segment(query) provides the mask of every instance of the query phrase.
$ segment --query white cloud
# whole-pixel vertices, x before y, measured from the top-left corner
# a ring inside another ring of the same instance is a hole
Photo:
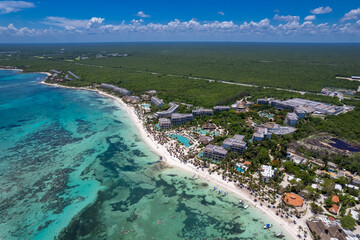
[[[146,14],[142,11],[139,11],[136,16],[144,18],[150,18],[151,16]]]
[[[310,11],[312,14],[317,14],[315,15],[320,14],[324,14],[332,12],[332,7],[331,9],[328,5],[327,7],[319,7]]]
[[[44,22],[45,24],[57,26],[62,27],[68,30],[70,30],[82,28],[92,28],[102,24],[102,23],[105,19],[104,18],[100,18],[94,17],[89,20],[84,20],[70,19],[63,17],[55,17],[51,16],[46,18]]]
[[[10,24],[6,27],[1,27],[0,25],[0,35],[5,33],[6,34],[16,36],[26,36],[24,35],[30,36],[39,35],[43,33],[42,31],[38,31],[34,29],[30,29],[26,27],[21,28],[17,28],[12,24]]]
[[[225,15],[223,11],[218,11],[218,14],[224,16]]]
[[[353,23],[349,22],[330,25],[326,23],[315,24],[311,21],[311,17],[306,18],[304,22],[300,25],[298,16],[283,16],[275,15],[274,19],[281,21],[281,23],[271,23],[270,19],[266,18],[257,22],[253,21],[248,22],[236,23],[232,21],[201,21],[194,19],[187,21],[181,21],[177,19],[166,23],[151,23],[145,24],[144,19],[134,19],[128,23],[124,21],[120,24],[104,24],[104,18],[94,17],[88,20],[70,19],[62,17],[47,17],[44,23],[53,26],[59,26],[55,28],[40,29],[18,28],[11,24],[7,26],[0,26],[0,39],[4,41],[12,36],[17,40],[25,39],[25,37],[43,39],[80,39],[84,41],[90,39],[88,35],[91,34],[92,39],[99,39],[103,40],[112,39],[117,40],[121,39],[127,41],[133,36],[139,37],[137,39],[144,40],[165,39],[163,36],[168,40],[180,39],[187,40],[200,39],[204,40],[215,39],[240,41],[243,39],[255,39],[263,41],[277,39],[288,40],[295,39],[300,36],[311,37],[315,39],[330,39],[330,37],[349,36],[354,40],[354,36],[360,36],[360,20]]]
[[[280,21],[293,22],[297,22],[301,19],[300,18],[299,16],[286,15],[288,16],[281,16],[277,14],[276,13],[273,19],[276,20]]]
[[[305,17],[304,20],[307,21],[312,21],[316,20],[316,16],[314,15],[309,15]]]
[[[360,8],[356,8],[358,9],[354,9],[345,14],[343,18],[342,17],[341,21],[351,20],[355,20],[359,18],[360,14]]]
[[[33,8],[35,7],[34,3],[22,1],[0,1],[0,14],[6,14],[14,12],[16,12],[29,8]]]

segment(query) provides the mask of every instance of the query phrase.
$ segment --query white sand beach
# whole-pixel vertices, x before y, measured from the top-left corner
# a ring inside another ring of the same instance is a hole
[[[182,162],[178,159],[170,155],[170,154],[164,146],[156,142],[151,134],[147,132],[141,120],[136,115],[134,108],[124,103],[122,99],[97,89],[70,87],[46,83],[42,80],[41,84],[43,84],[55,87],[69,88],[79,90],[95,91],[104,96],[114,99],[126,111],[137,128],[142,138],[158,156],[161,156],[163,160],[171,166],[176,167],[197,175],[223,190],[226,190],[233,193],[248,204],[259,209],[279,225],[280,225],[285,232],[294,239],[298,239],[297,235],[299,232],[299,226],[306,230],[307,228],[304,218],[296,219],[297,223],[296,225],[287,219],[277,216],[274,210],[268,208],[266,204],[261,205],[254,202],[254,198],[247,189],[243,188],[241,189],[232,182],[228,182],[222,179],[221,175],[215,174],[210,174],[206,169],[202,170],[191,164]],[[306,239],[311,239],[310,234],[308,234]]]

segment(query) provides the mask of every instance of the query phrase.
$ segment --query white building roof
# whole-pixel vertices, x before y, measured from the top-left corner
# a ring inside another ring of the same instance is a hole
[[[271,166],[267,165],[262,165],[261,168],[261,175],[264,177],[272,178],[274,176],[274,172],[275,172],[272,168]]]
[[[339,184],[335,184],[335,189],[336,189],[340,191],[342,191],[342,186]]]

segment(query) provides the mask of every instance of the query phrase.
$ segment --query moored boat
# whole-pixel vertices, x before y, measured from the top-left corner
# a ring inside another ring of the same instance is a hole
[[[246,209],[250,206],[248,205],[246,205],[245,204],[244,209]]]
[[[278,238],[283,238],[284,236],[282,232],[279,232],[274,235]]]
[[[264,227],[264,229],[268,229],[272,227],[272,224],[265,224]]]

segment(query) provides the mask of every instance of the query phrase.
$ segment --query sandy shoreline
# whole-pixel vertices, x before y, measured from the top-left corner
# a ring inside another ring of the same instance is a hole
[[[275,212],[267,207],[266,202],[261,207],[259,203],[254,203],[254,199],[247,190],[238,188],[234,183],[223,180],[221,176],[214,173],[210,175],[206,168],[205,170],[197,169],[194,165],[181,162],[178,158],[172,157],[165,147],[155,141],[150,133],[144,128],[143,123],[137,116],[133,107],[129,106],[121,99],[97,89],[93,89],[82,87],[79,88],[75,87],[62,86],[57,84],[49,84],[42,81],[41,84],[57,87],[79,90],[84,90],[97,92],[100,95],[114,99],[128,114],[138,130],[142,138],[146,143],[157,155],[162,157],[165,162],[172,166],[177,167],[183,170],[197,175],[211,182],[215,186],[222,190],[226,189],[226,190],[235,194],[241,199],[251,206],[255,207],[264,213],[281,227],[288,235],[294,239],[298,239],[297,235],[298,231],[298,226],[302,226],[304,230],[306,227],[303,219],[297,219],[298,223],[297,225],[290,223],[283,218],[276,216]],[[310,239],[309,234],[308,235],[308,239]]]

